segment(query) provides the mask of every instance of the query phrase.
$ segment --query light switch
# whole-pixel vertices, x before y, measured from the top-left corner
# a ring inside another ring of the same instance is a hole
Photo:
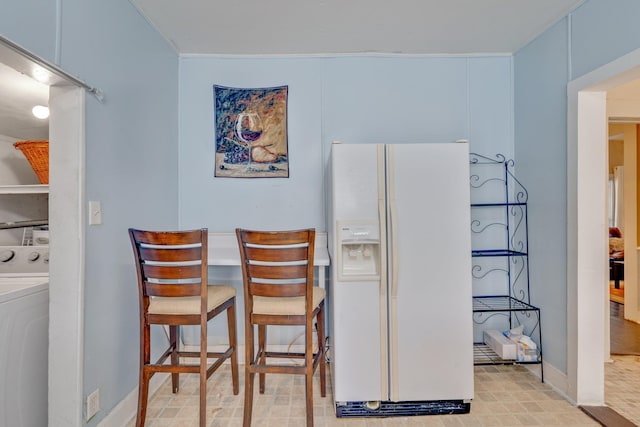
[[[98,201],[89,201],[89,225],[97,225],[102,224],[102,216],[101,203]]]

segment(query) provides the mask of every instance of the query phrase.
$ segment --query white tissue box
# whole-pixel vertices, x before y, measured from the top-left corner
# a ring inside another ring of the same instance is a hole
[[[517,352],[517,346],[515,342],[504,336],[502,332],[495,330],[484,330],[484,343],[490,347],[495,353],[503,359],[508,360],[516,360]]]

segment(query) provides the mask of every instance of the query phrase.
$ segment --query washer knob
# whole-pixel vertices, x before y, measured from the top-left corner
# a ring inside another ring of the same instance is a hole
[[[35,251],[33,252],[31,252],[28,257],[28,261],[33,262],[39,259],[41,254]]]
[[[49,252],[45,252],[43,256],[43,262],[46,264],[50,263],[49,262]]]
[[[11,260],[15,257],[15,251],[11,250],[12,249],[8,249],[1,252],[0,253],[0,262],[7,262]]]

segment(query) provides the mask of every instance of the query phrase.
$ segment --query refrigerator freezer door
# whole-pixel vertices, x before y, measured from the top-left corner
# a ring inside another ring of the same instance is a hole
[[[403,144],[387,146],[387,169],[389,208],[389,246],[395,252],[390,254],[390,316],[390,401],[469,399],[473,398],[472,312],[469,179],[468,162],[468,144],[445,144]]]
[[[331,199],[330,221],[334,237],[330,248],[332,258],[329,303],[332,320],[332,328],[330,332],[330,352],[332,381],[335,402],[384,400],[387,395],[387,349],[386,334],[381,334],[381,329],[386,331],[386,288],[385,284],[386,268],[384,250],[385,240],[384,233],[378,230],[380,260],[375,261],[379,271],[366,278],[367,274],[358,274],[359,278],[340,279],[337,259],[340,241],[338,228],[340,224],[375,224],[379,228],[384,222],[384,180],[378,169],[384,167],[383,157],[384,153],[383,147],[370,144],[333,144],[332,148],[330,185]]]

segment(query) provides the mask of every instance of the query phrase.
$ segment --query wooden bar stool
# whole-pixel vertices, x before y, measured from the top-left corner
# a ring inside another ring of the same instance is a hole
[[[324,289],[313,286],[315,229],[270,232],[235,229],[240,250],[244,287],[245,327],[245,390],[243,427],[251,426],[254,374],[259,373],[259,392],[265,393],[265,373],[297,374],[305,376],[306,392],[306,426],[313,427],[313,372],[320,365],[320,378],[321,396],[326,397],[324,345],[325,330]],[[304,325],[305,348],[303,353],[267,351],[267,325]],[[303,364],[268,363],[266,358],[302,358]],[[313,353],[313,323],[316,319],[318,350]],[[255,354],[254,326],[258,325],[258,348]]]
[[[236,396],[239,391],[238,377],[235,302],[235,288],[224,285],[208,285],[208,268],[207,261],[208,235],[206,229],[162,232],[128,229],[135,257],[138,281],[140,312],[140,351],[139,394],[136,427],[143,427],[145,422],[150,378],[157,372],[171,372],[173,393],[179,392],[179,373],[198,373],[200,378],[199,426],[204,427],[206,423],[206,380],[227,358],[231,361],[233,392]],[[223,352],[207,352],[207,321],[226,311],[230,346]],[[169,346],[155,363],[151,363],[150,325],[169,325]],[[200,352],[189,352],[179,350],[181,325],[200,325]],[[180,358],[200,358],[197,365],[180,363]],[[208,367],[207,358],[217,359]],[[170,357],[170,364],[163,363]]]

